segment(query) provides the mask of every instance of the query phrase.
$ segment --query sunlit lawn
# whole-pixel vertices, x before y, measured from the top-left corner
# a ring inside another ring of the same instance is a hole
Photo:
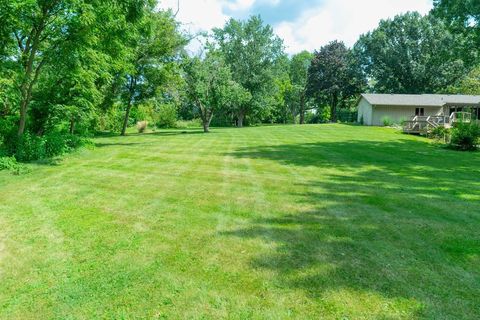
[[[437,147],[424,138],[403,135],[391,129],[336,125],[313,125],[233,129],[214,129],[207,135],[194,131],[164,131],[152,134],[96,138],[96,149],[78,151],[56,165],[35,165],[31,173],[19,177],[0,171],[0,319],[137,319],[141,318],[192,319],[416,319],[478,319],[480,312],[480,153],[460,153]]]

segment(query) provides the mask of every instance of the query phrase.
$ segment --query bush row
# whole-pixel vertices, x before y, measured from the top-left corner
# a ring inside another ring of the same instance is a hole
[[[445,142],[449,148],[456,150],[465,151],[472,151],[477,150],[480,144],[480,126],[476,123],[456,123],[451,129],[447,129],[443,127],[436,128],[429,133],[430,138]]]
[[[10,157],[6,156],[4,157],[0,157],[0,171],[4,170],[8,170],[12,172],[13,174],[18,175],[22,173],[27,171],[27,168],[21,164],[19,164],[14,156]]]
[[[0,151],[0,156],[5,156],[12,157],[21,162],[26,162],[43,159],[50,158],[68,153],[77,148],[87,143],[88,140],[75,135],[63,132],[52,132],[42,136],[38,136],[27,132],[20,137],[16,136],[16,134],[10,134],[3,138],[3,144]]]

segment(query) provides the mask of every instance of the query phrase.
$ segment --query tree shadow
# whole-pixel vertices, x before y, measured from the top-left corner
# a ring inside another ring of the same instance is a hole
[[[360,292],[388,299],[393,308],[413,308],[410,316],[450,318],[473,318],[479,311],[478,301],[480,289],[480,235],[477,230],[480,223],[480,154],[457,153],[418,140],[397,140],[388,142],[362,141],[358,140],[335,143],[322,142],[318,143],[264,146],[240,149],[229,155],[241,158],[251,158],[277,162],[298,170],[313,170],[319,174],[293,184],[297,208],[309,208],[281,213],[278,217],[253,219],[247,227],[221,233],[226,236],[233,236],[246,239],[259,239],[274,246],[275,250],[260,254],[251,261],[252,267],[274,271],[279,285],[304,290],[312,297],[327,300],[336,292]],[[380,317],[389,317],[386,312]]]
[[[172,129],[168,130],[152,131],[141,133],[128,133],[127,136],[169,136],[186,135],[190,135],[205,134],[203,130],[204,129]],[[211,133],[210,131],[209,134]]]
[[[102,148],[109,147],[124,146],[122,147],[129,146],[133,146],[142,145],[145,143],[137,142],[129,142],[127,143],[119,141],[120,142],[97,142],[94,144],[95,148]]]

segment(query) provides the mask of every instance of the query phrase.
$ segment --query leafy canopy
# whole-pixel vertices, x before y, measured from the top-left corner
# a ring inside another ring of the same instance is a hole
[[[262,109],[266,108],[268,104],[264,103],[273,95],[275,69],[277,61],[283,56],[283,45],[282,40],[275,35],[272,28],[268,25],[264,25],[262,19],[258,16],[252,16],[248,21],[241,21],[232,19],[221,29],[213,29],[214,37],[216,45],[223,55],[232,72],[233,79],[251,94],[252,99],[243,105],[238,111],[240,118],[247,114],[261,114]]]
[[[397,16],[392,20],[383,20],[377,29],[362,36],[355,45],[354,50],[362,65],[364,71],[372,81],[372,90],[379,93],[434,93],[444,91],[446,87],[456,82],[468,70],[468,63],[459,55],[460,49],[465,43],[464,37],[450,33],[444,23],[439,19],[432,16],[423,16],[415,12]]]

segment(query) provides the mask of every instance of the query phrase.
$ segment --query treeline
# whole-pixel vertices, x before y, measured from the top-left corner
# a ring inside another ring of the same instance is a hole
[[[377,29],[362,36],[351,49],[337,40],[313,52],[302,52],[290,57],[285,53],[283,41],[275,35],[271,27],[255,15],[246,21],[230,20],[223,28],[213,29],[201,54],[192,58],[184,50],[192,36],[183,32],[172,11],[158,11],[154,0],[30,0],[0,0],[0,130],[0,155],[14,155],[20,160],[31,160],[63,153],[78,146],[84,137],[99,131],[111,131],[125,135],[128,128],[142,121],[156,127],[173,127],[179,120],[192,121],[199,118],[206,132],[211,125],[239,126],[263,123],[298,123],[336,121],[340,110],[344,113],[352,109],[359,94],[366,91],[382,93],[480,93],[479,67],[480,29],[479,21],[480,11],[476,0],[435,1],[432,13],[426,16],[409,13],[381,22]]]

